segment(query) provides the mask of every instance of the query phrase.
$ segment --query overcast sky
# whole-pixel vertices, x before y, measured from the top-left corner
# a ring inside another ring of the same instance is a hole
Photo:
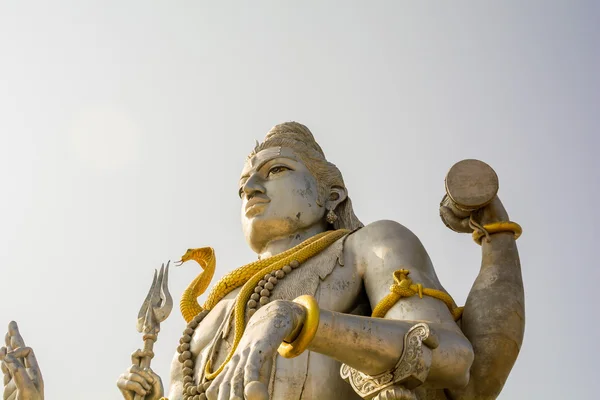
[[[358,215],[364,223],[393,218],[414,231],[422,240],[446,289],[463,305],[480,265],[480,248],[466,235],[455,234],[442,224],[437,213],[447,170],[457,161],[468,157],[484,160],[498,172],[501,197],[511,218],[525,228],[519,246],[526,289],[526,332],[522,352],[499,399],[594,399],[598,397],[598,273],[600,80],[600,5],[595,1],[401,2],[263,2],[211,5],[207,2],[87,1],[56,1],[49,2],[1,1],[0,10],[0,328],[17,319],[27,344],[34,347],[44,374],[47,399],[119,399],[115,380],[130,364],[130,353],[143,344],[134,324],[156,266],[181,256],[188,247],[214,246],[218,260],[216,277],[255,259],[241,232],[237,182],[246,156],[273,125],[293,119],[309,126],[330,160],[341,168]],[[169,365],[184,323],[177,307],[162,327],[152,365],[167,385]],[[176,300],[200,269],[193,262],[172,270],[170,288]]]

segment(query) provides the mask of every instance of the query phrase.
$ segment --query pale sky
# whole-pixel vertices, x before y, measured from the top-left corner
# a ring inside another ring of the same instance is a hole
[[[134,324],[156,266],[179,257],[190,247],[214,246],[219,264],[215,278],[255,259],[241,232],[237,183],[246,155],[273,125],[293,119],[309,126],[330,160],[341,168],[359,218],[366,224],[381,219],[395,219],[415,232],[427,248],[442,284],[462,305],[479,270],[480,248],[467,236],[449,231],[438,218],[438,204],[444,193],[444,175],[456,161],[475,157],[488,163],[499,173],[501,198],[511,218],[525,230],[518,242],[526,291],[526,334],[521,353],[499,399],[597,399],[599,316],[598,234],[600,94],[600,5],[595,1],[399,2],[285,2],[221,3],[217,9],[210,2],[58,1],[48,2],[4,1],[0,3],[0,219],[0,328],[17,319],[27,344],[35,349],[45,379],[47,399],[119,399],[116,378],[130,366],[130,353],[143,344]],[[162,327],[152,366],[168,386],[170,362],[184,323],[177,306]],[[200,268],[192,262],[172,271],[169,285],[176,301]]]

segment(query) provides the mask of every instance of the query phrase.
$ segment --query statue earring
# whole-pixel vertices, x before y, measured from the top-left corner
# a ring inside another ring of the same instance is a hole
[[[327,214],[326,217],[326,221],[330,224],[334,224],[334,223],[338,218],[338,217],[333,210],[334,209],[330,209]]]

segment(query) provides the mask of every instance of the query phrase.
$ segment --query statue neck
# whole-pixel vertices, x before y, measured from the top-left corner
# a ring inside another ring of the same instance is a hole
[[[269,241],[257,257],[260,259],[264,259],[278,254],[288,250],[303,242],[311,237],[328,230],[326,224],[317,224],[305,229],[297,231],[290,235],[283,238],[279,238]]]

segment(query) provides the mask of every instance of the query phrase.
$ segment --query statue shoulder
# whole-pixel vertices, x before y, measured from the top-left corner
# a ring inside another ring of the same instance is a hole
[[[345,258],[356,265],[363,275],[367,273],[374,274],[383,274],[391,278],[394,271],[401,268],[409,269],[414,277],[424,278],[426,282],[438,286],[437,278],[427,252],[418,237],[409,229],[396,221],[388,220],[380,220],[367,225],[350,235],[347,239],[345,249],[347,253]]]
[[[423,245],[416,235],[409,229],[403,225],[395,221],[389,220],[380,220],[369,224],[351,234],[348,239],[348,244],[352,249],[363,251],[384,245],[388,246],[408,248],[412,250],[423,249]]]

